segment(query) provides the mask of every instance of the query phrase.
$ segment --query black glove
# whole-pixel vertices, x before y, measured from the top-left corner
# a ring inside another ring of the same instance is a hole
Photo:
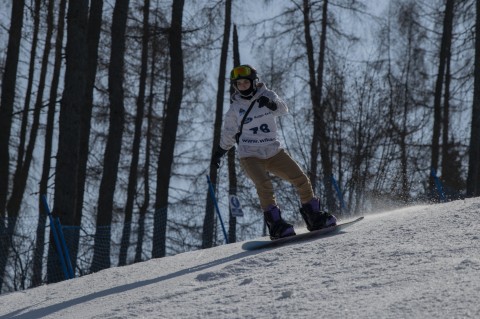
[[[269,109],[273,111],[275,111],[277,108],[277,106],[275,102],[271,101],[268,97],[264,96],[262,96],[258,99],[259,107],[259,108],[263,108],[261,107],[265,106]]]
[[[219,146],[217,146],[217,148],[211,160],[211,166],[215,167],[217,170],[220,166],[221,159],[227,152],[228,151],[223,149]]]

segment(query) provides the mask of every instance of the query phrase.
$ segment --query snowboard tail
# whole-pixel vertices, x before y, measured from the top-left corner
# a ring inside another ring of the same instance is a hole
[[[318,238],[326,236],[335,234],[348,227],[364,219],[363,216],[354,220],[321,229],[292,236],[282,238],[274,240],[270,240],[266,239],[260,240],[250,241],[243,244],[242,247],[245,250],[255,250],[274,247],[281,246],[288,243],[311,239]]]

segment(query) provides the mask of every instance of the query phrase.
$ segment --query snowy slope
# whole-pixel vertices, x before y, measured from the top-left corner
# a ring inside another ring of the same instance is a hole
[[[366,215],[365,220],[352,226],[338,235],[274,249],[249,252],[243,251],[240,243],[177,255],[120,268],[115,268],[69,281],[0,296],[0,318],[253,318],[480,318],[480,198],[429,206],[417,206],[375,215]]]

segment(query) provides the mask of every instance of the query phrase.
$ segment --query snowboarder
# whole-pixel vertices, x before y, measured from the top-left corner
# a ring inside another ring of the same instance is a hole
[[[260,200],[260,204],[264,212],[264,218],[272,240],[295,235],[294,227],[282,218],[280,209],[277,204],[272,183],[269,176],[269,172],[289,182],[295,186],[302,204],[300,211],[309,231],[325,228],[336,224],[336,217],[319,209],[319,199],[315,196],[309,179],[299,166],[284,150],[278,138],[277,132],[276,117],[288,113],[287,105],[278,96],[274,91],[268,89],[264,83],[259,82],[256,69],[249,65],[241,65],[232,69],[230,76],[231,84],[236,91],[232,96],[232,102],[225,116],[220,142],[211,160],[211,164],[218,169],[223,155],[238,142],[238,152],[242,168],[253,182]]]

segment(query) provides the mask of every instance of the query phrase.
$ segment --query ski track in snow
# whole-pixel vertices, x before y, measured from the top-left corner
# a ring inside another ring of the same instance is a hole
[[[365,215],[365,220],[353,225],[337,235],[309,241],[293,243],[282,247],[248,252],[241,249],[241,242],[149,261],[124,267],[110,269],[72,280],[8,294],[0,295],[0,318],[244,318],[307,318],[318,317],[341,318],[480,318],[480,275],[480,198],[434,205],[416,206],[373,215]]]

